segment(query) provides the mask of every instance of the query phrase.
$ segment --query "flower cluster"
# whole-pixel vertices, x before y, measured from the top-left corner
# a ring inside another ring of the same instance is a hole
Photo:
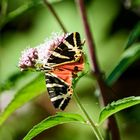
[[[35,62],[37,58],[38,60],[38,53],[36,48],[29,48],[27,49],[22,52],[22,53],[21,57],[19,61],[19,66],[21,70],[24,70],[28,68],[34,68]]]
[[[25,70],[31,68],[38,69],[38,65],[39,66],[46,64],[49,57],[50,57],[51,53],[51,51],[52,51],[69,35],[67,34],[63,34],[61,35],[57,33],[52,33],[52,37],[48,39],[45,40],[45,42],[34,48],[29,48],[23,51],[21,57],[19,61],[19,67],[21,70]]]

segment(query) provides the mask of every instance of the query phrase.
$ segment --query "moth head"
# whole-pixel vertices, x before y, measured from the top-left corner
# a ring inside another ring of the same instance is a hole
[[[52,68],[46,64],[48,63],[46,62],[40,61],[39,58],[36,62],[35,67],[37,72],[38,71],[44,71],[42,72],[46,71],[44,72],[52,70]]]

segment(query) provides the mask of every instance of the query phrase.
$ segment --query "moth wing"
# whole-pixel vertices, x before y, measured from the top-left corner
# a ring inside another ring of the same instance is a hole
[[[75,33],[72,33],[57,47],[52,51],[47,63],[51,66],[53,67],[64,64],[75,62],[79,60],[82,55],[82,47],[81,47],[82,45],[80,37],[80,34],[77,32],[73,32]]]
[[[57,76],[56,74],[52,73],[45,73],[46,83],[47,88],[51,101],[53,104],[55,108],[59,109],[64,110],[68,104],[71,98],[72,92],[71,85],[70,85],[62,79]]]

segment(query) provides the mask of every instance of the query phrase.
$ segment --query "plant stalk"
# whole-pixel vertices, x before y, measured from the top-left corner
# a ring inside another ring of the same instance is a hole
[[[81,103],[78,96],[77,96],[76,92],[74,92],[74,96],[80,108],[87,118],[89,122],[90,123],[95,135],[96,135],[97,139],[100,140],[104,140],[100,132],[95,124],[92,120],[87,112]]]
[[[62,29],[66,34],[67,32],[67,31],[63,24],[58,15],[55,11],[51,4],[47,1],[49,0],[44,0],[45,5],[49,8],[50,11],[56,19]]]
[[[6,10],[3,11],[3,15],[1,16],[0,25],[0,31],[3,27],[3,26],[18,16],[22,14],[31,8],[37,5],[34,4],[34,2],[28,2],[20,6],[16,9],[8,13],[6,13],[7,6],[6,8],[6,5],[4,9]],[[39,5],[40,3],[41,2],[36,3]],[[5,1],[7,0],[2,0]]]
[[[5,16],[7,12],[8,2],[7,0],[2,0],[1,5],[1,12],[2,16]]]
[[[85,32],[88,45],[89,54],[91,67],[92,75],[96,78],[99,89],[102,96],[103,102],[105,106],[110,102],[110,98],[112,93],[112,91],[106,84],[103,78],[102,73],[99,67],[96,55],[96,53],[94,39],[93,39],[89,24],[88,23],[87,15],[86,13],[86,9],[84,3],[84,1],[82,0],[76,0],[78,9],[79,9],[80,13],[83,23]],[[114,117],[115,116],[111,116],[108,120],[108,128],[111,134],[112,140],[120,140],[119,130],[118,129],[116,121]]]

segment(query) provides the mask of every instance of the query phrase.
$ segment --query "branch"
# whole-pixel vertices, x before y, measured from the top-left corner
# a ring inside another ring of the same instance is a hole
[[[74,96],[75,98],[77,103],[84,114],[91,125],[92,128],[95,135],[98,140],[103,140],[103,138],[99,130],[99,128],[97,128],[97,127],[90,117],[83,105],[81,103],[79,97],[78,97],[76,92],[74,92]]]
[[[56,19],[62,29],[66,34],[67,32],[67,31],[62,22],[57,14],[54,9],[48,1],[49,0],[44,0],[45,5],[49,8],[50,11]]]
[[[99,87],[99,89],[103,99],[104,105],[107,105],[110,101],[110,96],[112,92],[112,91],[106,84],[102,76],[102,72],[100,70],[97,60],[95,46],[94,39],[93,39],[89,24],[88,25],[88,21],[85,7],[83,0],[76,0],[78,9],[79,9],[83,23],[85,32],[88,45],[88,48],[90,56],[89,55],[90,59],[91,69],[93,76],[95,76],[96,79]],[[111,116],[108,120],[108,128],[110,131],[112,138],[112,140],[120,140],[119,130],[118,129],[116,121],[114,117],[115,116]]]
[[[6,9],[7,7],[6,6],[2,8],[5,8],[3,10],[3,14],[0,20],[0,31],[3,27],[3,26],[9,22],[22,14],[28,10],[40,4],[41,4],[41,2],[33,3],[35,2],[32,1],[28,2],[20,6],[16,9],[8,13],[6,13]],[[5,1],[7,0],[2,0]]]
[[[100,74],[100,72],[97,60],[96,58],[95,47],[94,39],[93,38],[89,27],[87,18],[86,13],[86,11],[83,3],[82,0],[77,0],[77,4],[79,8],[83,22],[86,35],[87,41],[89,47],[88,47],[90,55],[91,67],[93,73]]]
[[[4,16],[5,16],[7,12],[8,2],[7,0],[2,0],[1,5],[1,15]]]

